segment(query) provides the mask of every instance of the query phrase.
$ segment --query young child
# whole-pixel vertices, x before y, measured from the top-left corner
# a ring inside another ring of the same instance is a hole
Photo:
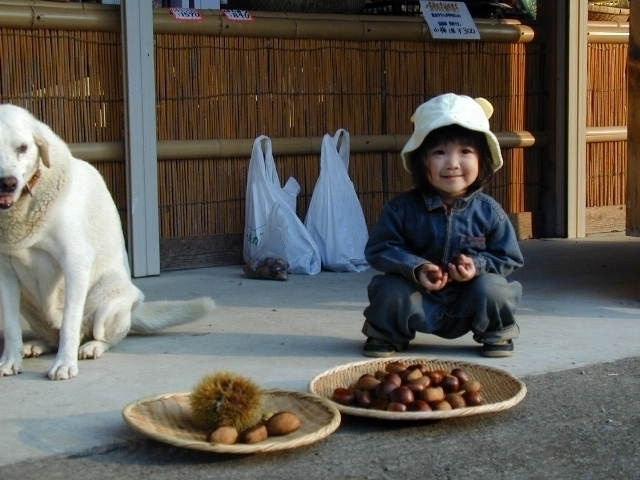
[[[497,201],[482,191],[484,185],[503,164],[499,143],[490,129],[488,120],[493,112],[493,106],[485,99],[447,93],[436,97],[419,106],[412,117],[414,131],[401,152],[404,167],[412,176],[414,188],[392,199],[384,208],[364,251],[370,265],[385,274],[374,276],[368,287],[369,304],[364,311],[365,320],[362,331],[368,338],[362,350],[365,356],[384,357],[405,349],[418,331],[450,339],[460,337],[471,331],[476,342],[482,344],[481,353],[489,357],[505,357],[513,354],[513,341],[519,333],[514,313],[522,295],[522,286],[517,282],[508,282],[505,277],[524,264],[514,229],[507,215]]]

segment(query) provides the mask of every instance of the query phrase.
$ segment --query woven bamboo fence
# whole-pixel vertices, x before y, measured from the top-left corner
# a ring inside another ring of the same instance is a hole
[[[123,92],[121,47],[120,34],[116,32],[0,28],[0,101],[14,103],[30,110],[39,118],[51,126],[62,138],[71,143],[114,142],[123,140]],[[120,211],[123,222],[126,228],[126,186],[123,160],[119,159],[100,162],[96,165],[103,175]]]
[[[589,45],[588,68],[587,126],[602,127],[627,124],[627,67],[628,44],[607,44],[597,43]],[[588,143],[588,152],[589,186],[587,190],[587,207],[625,204],[626,193],[625,179],[627,155],[626,150],[626,141]],[[604,64],[608,68],[601,68]]]
[[[587,233],[596,233],[615,230],[625,231],[625,207],[627,192],[626,184],[627,176],[627,142],[625,138],[587,143],[586,160],[587,182],[586,187]],[[627,67],[628,43],[594,43],[588,43],[587,118],[587,127],[627,126]]]
[[[408,135],[412,128],[409,119],[415,107],[435,94],[446,91],[457,91],[490,98],[497,108],[493,123],[495,131],[525,130],[526,126],[541,122],[532,113],[532,104],[541,101],[542,90],[538,79],[525,74],[534,57],[541,58],[533,46],[528,53],[522,45],[461,42],[434,43],[414,42],[366,42],[209,37],[189,35],[157,34],[156,39],[156,57],[158,76],[158,140],[254,138],[261,134],[277,137],[318,137],[344,126],[353,135]],[[248,162],[246,158],[178,160],[161,162],[162,237],[169,238],[196,236],[213,232],[243,232],[244,192]],[[401,168],[397,152],[351,153],[351,174],[369,223],[374,223],[384,202],[392,195],[409,187],[409,177]],[[505,166],[495,180],[492,191],[511,213],[535,210],[535,196],[527,187],[537,184],[539,174],[533,162],[527,166],[524,149],[507,150]],[[276,149],[275,154],[281,180],[293,175],[302,185],[297,213],[303,218],[318,175],[319,155],[279,155]],[[540,65],[530,71],[540,71]]]
[[[531,105],[541,102],[542,92],[539,80],[523,73],[541,71],[541,56],[532,45],[533,54],[522,45],[503,43],[377,41],[363,42],[336,40],[272,39],[200,35],[156,34],[158,141],[254,138],[261,133],[274,137],[318,137],[344,126],[353,135],[410,135],[409,117],[417,105],[430,97],[446,90],[490,97],[497,110],[492,122],[496,131],[522,130],[541,121],[531,117]],[[2,29],[2,55],[17,79],[1,91],[2,99],[29,107],[69,142],[117,141],[122,138],[122,89],[119,34],[106,32]],[[237,262],[240,254],[248,157],[169,159],[159,162],[159,202],[164,268]],[[352,153],[351,173],[368,222],[373,223],[386,199],[409,186],[409,177],[400,167],[397,151]],[[505,150],[505,167],[496,177],[491,190],[510,212],[535,211],[538,162],[525,162],[525,148]],[[293,176],[302,184],[298,214],[304,216],[318,173],[318,154],[282,155],[275,152],[281,179]],[[124,165],[120,162],[97,162],[124,216],[126,206]],[[202,247],[185,248],[185,239]],[[14,53],[31,52],[25,61]],[[43,51],[50,60],[45,64],[39,60]],[[206,245],[215,251],[202,253]]]
[[[380,138],[395,139],[392,148],[352,150],[350,172],[369,224],[374,223],[385,200],[409,186],[409,178],[400,166],[398,150],[412,129],[409,119],[415,107],[430,97],[449,90],[489,98],[496,108],[491,127],[497,132],[545,131],[544,46],[541,41],[526,43],[515,41],[449,42],[405,39],[405,32],[390,32],[384,40],[349,38],[298,38],[294,35],[266,37],[254,34],[215,35],[204,32],[184,34],[171,32],[161,23],[155,36],[157,124],[159,142],[244,141],[247,153],[206,157],[164,153],[158,164],[162,269],[240,263],[246,178],[251,139],[261,134],[310,144],[319,149],[321,135],[343,127],[356,139]],[[120,36],[111,17],[109,31],[0,27],[0,101],[22,104],[54,128],[68,143],[122,142],[124,127]],[[537,139],[533,147],[505,147],[505,166],[495,177],[490,190],[511,214],[530,213],[534,220],[539,216],[544,164],[543,147]],[[612,205],[620,201],[618,180],[625,177],[620,144],[617,149],[592,153],[594,170],[590,174],[590,202]],[[319,152],[297,147],[298,153],[281,153],[274,142],[276,162],[281,180],[294,176],[302,186],[297,213],[303,219],[319,170]],[[121,158],[93,162],[104,175],[126,224],[126,185],[124,164]],[[622,90],[613,91],[605,79],[593,79],[592,101],[597,112],[593,124],[609,121],[597,116],[611,114],[606,102],[625,104]],[[593,51],[594,62],[613,61],[620,53]],[[386,32],[384,19],[377,19],[372,31]],[[620,66],[610,70],[620,75]],[[616,117],[613,124],[625,124]]]

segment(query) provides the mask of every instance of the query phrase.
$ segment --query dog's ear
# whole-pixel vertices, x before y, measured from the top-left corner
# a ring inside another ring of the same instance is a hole
[[[37,146],[38,146],[39,154],[43,164],[47,167],[50,167],[49,143],[44,136],[43,136],[38,132],[34,132],[34,140]]]

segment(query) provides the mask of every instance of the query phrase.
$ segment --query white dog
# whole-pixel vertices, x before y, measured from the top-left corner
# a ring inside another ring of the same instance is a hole
[[[213,300],[207,297],[185,301],[143,302],[143,295],[132,282],[119,215],[101,174],[87,162],[74,158],[63,140],[26,110],[13,105],[2,104],[0,110],[0,317],[4,322],[4,348],[0,361],[0,377],[21,372],[23,357],[34,357],[57,348],[56,358],[46,374],[52,379],[68,379],[78,375],[78,359],[97,358],[127,335],[130,330],[141,333],[150,333],[169,326],[189,322],[208,314],[215,306]],[[28,323],[38,340],[23,345],[21,319]]]

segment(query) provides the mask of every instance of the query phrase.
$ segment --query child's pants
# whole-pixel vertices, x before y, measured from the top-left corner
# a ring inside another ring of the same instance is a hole
[[[502,340],[517,338],[520,331],[515,320],[515,312],[522,295],[522,285],[515,281],[509,282],[501,275],[489,273],[479,276],[468,282],[451,282],[442,291],[431,292],[399,275],[386,274],[374,276],[368,287],[369,304],[364,311],[365,320],[362,331],[367,337],[372,337],[389,342],[398,350],[404,350],[415,336],[416,331],[433,334],[445,338],[456,338],[472,331],[477,342],[482,343],[495,343]]]

